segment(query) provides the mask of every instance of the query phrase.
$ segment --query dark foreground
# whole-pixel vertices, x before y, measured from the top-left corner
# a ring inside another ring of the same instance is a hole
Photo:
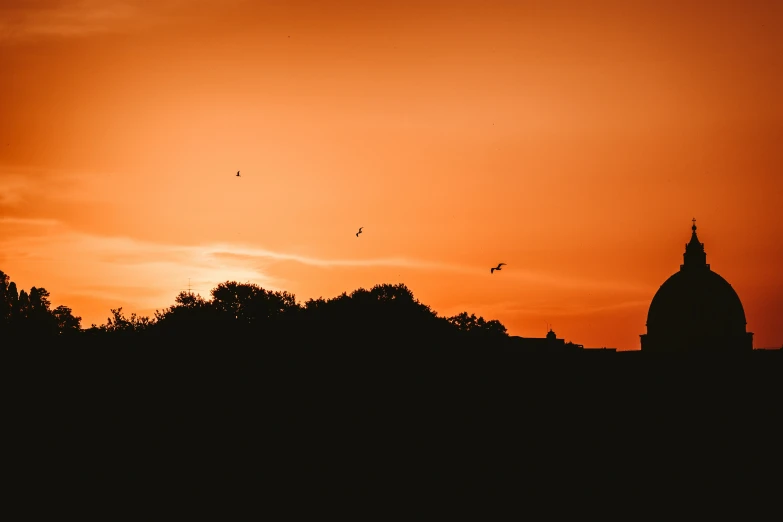
[[[30,347],[5,358],[12,379],[9,424],[27,450],[30,480],[95,481],[106,487],[118,479],[136,481],[147,493],[226,486],[251,491],[366,493],[391,490],[404,494],[440,489],[493,492],[563,488],[613,488],[614,493],[652,487],[684,492],[695,483],[721,488],[751,486],[761,492],[779,482],[782,352],[756,352],[739,357],[691,358],[628,353],[527,354],[499,349],[481,351],[480,347],[387,346],[319,347],[228,345],[223,347],[148,343],[143,345]]]

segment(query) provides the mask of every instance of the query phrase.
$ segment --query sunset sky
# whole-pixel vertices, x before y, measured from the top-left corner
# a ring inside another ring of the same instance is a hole
[[[503,322],[513,336],[543,337],[549,323],[560,338],[590,346],[639,349],[649,304],[658,287],[679,268],[694,216],[711,268],[730,282],[742,300],[755,348],[783,345],[783,1],[716,2],[471,1],[1,0],[0,5],[0,267],[21,288],[46,287],[54,305],[69,305],[85,326],[104,323],[112,307],[147,315],[170,305],[187,284],[206,297],[217,283],[232,279],[295,293],[299,302],[383,283],[406,283],[417,298],[443,316],[466,311]],[[508,265],[491,276],[489,269],[501,261]]]

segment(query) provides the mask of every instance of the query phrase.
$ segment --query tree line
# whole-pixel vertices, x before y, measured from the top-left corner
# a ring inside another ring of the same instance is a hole
[[[8,275],[0,270],[0,329],[9,334],[27,337],[70,338],[76,336],[109,340],[150,338],[204,340],[213,338],[264,339],[270,342],[328,342],[372,344],[415,342],[425,340],[430,342],[472,339],[484,341],[508,339],[505,326],[497,320],[488,320],[465,312],[449,317],[441,317],[428,306],[420,302],[404,284],[379,284],[369,289],[362,288],[327,299],[320,297],[299,303],[291,292],[266,290],[255,284],[232,281],[221,283],[212,289],[208,298],[191,292],[179,292],[171,306],[155,312],[153,316],[126,315],[122,307],[112,309],[105,323],[82,329],[80,317],[74,315],[70,307],[62,305],[52,309],[49,292],[44,287],[32,287],[29,292],[20,291]]]
[[[81,331],[81,318],[73,315],[72,311],[69,307],[62,305],[52,309],[49,292],[45,288],[33,286],[28,293],[24,289],[18,290],[15,282],[11,281],[8,275],[0,270],[0,330],[10,333],[17,333],[29,336],[42,336],[71,335]]]

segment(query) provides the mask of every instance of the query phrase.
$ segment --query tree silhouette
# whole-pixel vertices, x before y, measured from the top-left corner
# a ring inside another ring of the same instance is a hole
[[[9,319],[12,320],[15,318],[18,313],[19,307],[19,293],[15,282],[11,281],[8,286],[6,294],[10,308],[10,315]]]
[[[195,343],[202,340],[225,345],[248,343],[280,348],[295,345],[313,348],[326,348],[355,346],[367,349],[395,346],[400,351],[420,344],[443,345],[463,340],[486,342],[507,337],[505,328],[499,321],[488,321],[466,312],[450,318],[440,317],[428,306],[418,301],[405,284],[378,284],[369,289],[362,288],[327,299],[321,297],[298,304],[294,295],[288,292],[267,290],[255,284],[227,281],[212,288],[210,300],[191,292],[180,292],[170,307],[156,311],[152,318],[135,314],[126,317],[122,307],[112,308],[106,322],[99,326],[94,324],[87,330],[81,330],[81,318],[73,314],[71,308],[61,305],[52,310],[49,291],[42,287],[32,287],[29,293],[23,290],[17,292],[16,286],[5,273],[0,272],[0,326],[27,336],[71,336],[89,332],[91,338],[125,340],[157,337],[186,338]]]
[[[69,307],[62,305],[52,310],[51,306],[50,293],[43,287],[32,286],[29,293],[24,290],[18,291],[15,282],[11,281],[8,275],[0,270],[0,328],[12,335],[18,335],[24,338],[53,338],[61,334],[76,334],[81,332],[80,325],[81,318],[73,315]]]
[[[52,313],[56,320],[58,332],[61,335],[72,335],[77,333],[80,331],[81,317],[72,315],[72,311],[68,306],[60,305],[53,310]]]
[[[183,291],[176,296],[174,305],[163,310],[155,311],[155,327],[156,333],[179,337],[196,337],[215,332],[216,327],[217,313],[211,301],[206,300],[198,294]]]
[[[45,288],[32,287],[29,296],[29,305],[26,324],[28,332],[32,332],[37,336],[51,336],[58,333],[58,326],[57,319],[53,314],[51,310],[50,294]]]
[[[298,308],[293,293],[269,291],[254,284],[241,284],[233,281],[219,284],[212,292],[212,303],[215,309],[224,319],[232,319],[245,324],[266,324],[284,314]]]
[[[139,316],[135,313],[131,314],[130,318],[126,317],[122,311],[122,307],[114,309],[110,309],[112,316],[108,318],[106,323],[100,326],[92,325],[92,329],[107,333],[126,335],[138,334],[142,333],[154,324],[154,320],[146,316]]]
[[[506,327],[496,320],[485,321],[483,317],[478,317],[474,314],[469,315],[466,311],[447,319],[449,323],[457,327],[460,331],[487,336],[498,337],[507,336]]]
[[[11,284],[9,276],[2,271],[0,271],[0,327],[6,327],[10,324],[12,309],[13,311],[10,286]]]
[[[23,320],[27,318],[30,307],[30,299],[28,293],[24,290],[19,291],[19,298],[18,305],[16,310],[17,320]]]

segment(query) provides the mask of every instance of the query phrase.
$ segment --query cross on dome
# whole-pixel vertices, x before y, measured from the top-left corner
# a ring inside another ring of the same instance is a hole
[[[684,262],[681,266],[681,269],[685,267],[704,267],[709,268],[709,266],[706,262],[706,254],[704,250],[704,244],[699,241],[696,231],[695,218],[692,218],[692,234],[689,244],[687,242],[684,257]]]

